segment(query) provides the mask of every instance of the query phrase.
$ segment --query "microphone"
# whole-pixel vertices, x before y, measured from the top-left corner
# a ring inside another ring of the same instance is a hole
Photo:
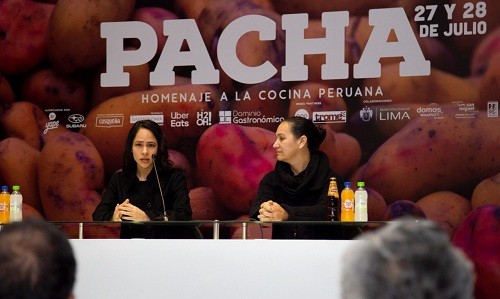
[[[159,188],[162,201],[163,209],[163,215],[156,217],[154,220],[168,221],[168,218],[166,213],[165,202],[160,182],[159,177],[156,166],[155,161],[157,155],[155,154],[152,155],[153,163],[153,164],[157,180]]]

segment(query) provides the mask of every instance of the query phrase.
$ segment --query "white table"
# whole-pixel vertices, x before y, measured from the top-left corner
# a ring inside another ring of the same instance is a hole
[[[74,290],[77,299],[114,298],[239,298],[330,298],[340,298],[340,276],[341,256],[349,245],[363,241],[343,240],[202,240],[154,240],[134,239],[130,240],[110,239],[70,239],[77,259],[77,282]]]

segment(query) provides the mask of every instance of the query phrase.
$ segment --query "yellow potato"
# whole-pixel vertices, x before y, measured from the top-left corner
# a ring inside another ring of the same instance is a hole
[[[197,19],[197,18],[201,12],[205,7],[210,0],[178,0],[176,1],[175,2],[176,9],[181,15],[181,16],[187,19]]]
[[[29,205],[43,215],[43,210],[39,195],[38,188],[37,174],[38,160],[40,152],[25,142],[17,138],[11,138],[13,137],[0,140],[0,181],[9,186],[18,185],[23,196],[23,202]]]
[[[47,44],[47,52],[49,59],[56,70],[63,73],[70,73],[80,68],[88,68],[95,66],[104,61],[106,53],[106,41],[100,37],[100,24],[103,22],[114,22],[128,20],[134,10],[135,0],[94,1],[92,0],[58,0],[52,13],[49,25]]]
[[[493,101],[499,103],[500,85],[500,50],[492,56],[490,60],[489,65],[485,73],[482,77],[480,83],[480,94],[481,98],[485,102]]]
[[[481,206],[488,204],[500,205],[500,172],[492,176],[481,181],[475,188],[472,194],[471,202],[473,210]]]
[[[346,177],[351,175],[358,168],[361,158],[361,148],[358,141],[353,137],[345,133],[338,133],[327,127],[323,127],[326,131],[326,135],[325,139],[319,148],[329,157],[330,167],[342,176]]]
[[[83,80],[55,73],[52,69],[45,68],[45,69],[38,70],[29,75],[23,83],[23,87],[22,94],[24,99],[38,105],[41,109],[60,108],[69,109],[69,111],[61,114],[64,115],[63,123],[68,124],[67,117],[73,114],[84,114],[86,111],[86,104],[87,94],[86,85]]]
[[[181,168],[184,172],[188,189],[194,188],[193,187],[194,181],[193,174],[193,170],[191,164],[191,163],[183,153],[178,151],[169,149],[168,151],[169,159],[177,166]]]
[[[455,192],[463,196],[469,195],[478,182],[497,173],[500,168],[500,161],[498,157],[500,145],[500,118],[488,118],[485,112],[477,112],[477,118],[468,119],[456,118],[452,115],[445,115],[443,119],[425,118],[421,117],[411,122],[381,145],[368,160],[362,174],[362,179],[366,182],[367,186],[376,190],[390,203],[399,199],[415,201],[428,194],[438,191],[446,190]]]
[[[0,74],[0,104],[12,103],[15,99],[15,95],[12,88],[10,84],[6,78]]]
[[[41,150],[45,143],[59,134],[68,130],[62,126],[60,126],[57,120],[50,121],[40,107],[35,104],[28,102],[15,102],[13,104],[0,108],[0,127],[7,136],[19,138],[37,150]]]
[[[368,220],[371,221],[382,221],[383,219],[384,214],[387,208],[387,205],[384,199],[378,192],[373,189],[369,188],[366,188],[368,195]]]
[[[216,124],[205,131],[198,141],[196,151],[197,176],[200,180],[199,185],[211,187],[215,195],[216,200],[232,212],[242,214],[247,213],[252,202],[255,198],[260,181],[266,173],[272,170],[276,162],[276,153],[272,145],[276,138],[274,132],[258,127],[250,127],[232,124]]]
[[[190,202],[192,209],[193,213],[192,220],[228,220],[232,214],[222,205],[217,201],[215,195],[210,187],[198,187],[191,189],[189,192]]]
[[[48,26],[50,16],[54,8],[54,4],[40,3],[40,1],[12,0],[4,0],[0,2],[0,74],[16,75],[23,74],[34,68],[44,60],[46,55],[46,37]]]
[[[438,191],[425,196],[417,201],[416,205],[420,207],[425,214],[427,219],[434,221],[440,225],[449,235],[451,237],[462,222],[472,210],[469,199],[455,193],[447,191]]]
[[[39,158],[38,173],[38,184],[42,203],[47,219],[53,221],[90,221],[94,210],[101,198],[100,194],[104,184],[104,168],[102,159],[91,141],[80,133],[68,132],[60,135],[46,144],[42,150]]]
[[[494,30],[488,33],[481,41],[474,50],[474,51],[471,57],[470,70],[470,76],[482,76],[491,64],[491,58],[500,52],[500,26]],[[498,69],[498,64],[496,64],[496,65]]]

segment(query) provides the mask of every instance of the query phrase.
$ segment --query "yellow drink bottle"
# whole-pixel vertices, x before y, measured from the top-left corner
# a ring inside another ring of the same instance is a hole
[[[351,187],[351,183],[349,182],[345,182],[344,184],[344,188],[341,193],[341,221],[346,222],[350,222],[354,221],[354,192],[352,188]]]
[[[10,219],[10,195],[8,191],[8,186],[2,186],[0,194],[0,223],[4,224],[9,223]]]

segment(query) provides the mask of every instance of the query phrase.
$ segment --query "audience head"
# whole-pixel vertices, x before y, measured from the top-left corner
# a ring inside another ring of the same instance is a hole
[[[433,222],[406,218],[388,224],[374,232],[359,237],[363,242],[357,243],[344,253],[342,279],[342,297],[351,299],[372,298],[385,298],[460,299],[473,298],[474,277],[472,264],[459,249],[452,245],[446,232]]]
[[[157,149],[155,161],[156,165],[159,169],[166,169],[172,167],[172,163],[169,158],[167,143],[164,135],[160,126],[156,122],[149,120],[136,121],[129,131],[125,144],[123,156],[123,170],[135,173],[137,169],[137,163],[134,159],[133,152],[133,142],[137,134],[140,129],[144,129],[148,130],[153,134],[156,139],[157,145]]]
[[[66,235],[50,223],[40,219],[32,218],[27,218],[21,222],[17,222],[3,226],[0,232],[0,298],[6,299],[29,298],[63,299],[71,298],[76,275],[76,263],[72,249]]]
[[[306,118],[296,116],[292,116],[284,120],[282,123],[289,123],[291,132],[296,139],[300,138],[301,136],[305,136],[307,139],[307,147],[311,153],[312,151],[318,150],[326,135],[326,131],[322,128],[317,126],[310,120]]]

